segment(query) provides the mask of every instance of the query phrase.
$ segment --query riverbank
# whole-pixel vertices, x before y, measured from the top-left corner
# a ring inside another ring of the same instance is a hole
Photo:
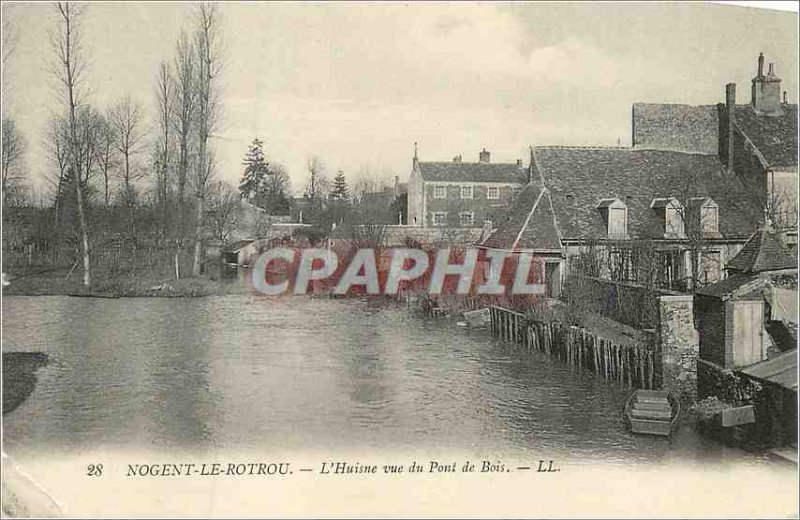
[[[17,295],[36,296],[62,295],[96,297],[201,297],[224,293],[223,284],[216,278],[206,275],[176,280],[172,278],[147,274],[133,276],[129,275],[97,279],[90,288],[84,287],[80,275],[74,273],[68,277],[63,273],[50,273],[16,277],[9,276],[9,285],[3,287],[3,294],[7,296]]]
[[[2,357],[2,387],[3,391],[2,408],[3,415],[11,412],[21,405],[34,390],[36,383],[36,370],[48,364],[48,356],[40,352],[3,352]]]

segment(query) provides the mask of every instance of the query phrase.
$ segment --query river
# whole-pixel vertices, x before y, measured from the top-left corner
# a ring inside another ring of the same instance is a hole
[[[24,403],[4,418],[6,450],[32,454],[54,449],[67,453],[99,448],[204,453],[220,450],[348,451],[449,452],[524,459],[535,454],[567,455],[572,459],[631,464],[678,460],[700,463],[730,459],[758,462],[759,458],[706,441],[684,426],[673,441],[630,435],[621,424],[621,410],[628,391],[589,373],[491,338],[487,333],[457,328],[452,321],[424,319],[404,308],[362,300],[331,300],[296,297],[269,299],[245,293],[196,299],[29,297],[6,297],[3,310],[3,351],[40,351],[49,355],[49,364],[39,370],[36,388]]]

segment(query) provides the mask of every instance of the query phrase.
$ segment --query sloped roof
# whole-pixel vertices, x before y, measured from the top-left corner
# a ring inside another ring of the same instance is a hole
[[[797,268],[797,257],[785,247],[776,233],[768,228],[759,228],[750,237],[736,256],[729,261],[726,266],[728,270],[746,273],[756,273],[768,271]]]
[[[758,114],[751,105],[740,105],[736,107],[736,123],[741,132],[748,137],[770,165],[775,167],[788,166],[797,166],[798,162],[797,152],[798,148],[797,134],[798,130],[798,113],[796,104],[782,105],[782,116]]]
[[[498,163],[473,163],[441,162],[419,162],[419,170],[424,181],[443,182],[482,182],[515,183],[524,184],[527,179],[526,171],[516,164]]]
[[[244,247],[254,242],[254,239],[246,239],[244,240],[239,240],[228,244],[221,248],[221,252],[226,253],[230,253],[237,252]]]
[[[739,370],[742,373],[751,377],[763,380],[793,390],[797,391],[798,387],[798,350],[794,349],[770,359],[756,363]]]
[[[710,154],[717,154],[719,143],[719,110],[717,105],[707,105],[693,106],[682,104],[666,104],[634,103],[632,109],[632,135],[634,147],[689,151]]]
[[[501,249],[512,251],[530,250],[535,251],[559,251],[561,246],[549,195],[539,182],[535,181],[524,188],[518,196],[506,222],[501,224],[481,245],[488,248]]]
[[[664,230],[656,212],[649,206],[654,198],[673,196],[694,197],[711,197],[719,206],[720,232],[724,238],[747,238],[758,225],[761,219],[760,205],[745,189],[737,177],[726,172],[716,155],[705,155],[681,152],[624,148],[535,147],[534,178],[541,174],[549,191],[561,237],[565,239],[602,239],[607,237],[607,228],[596,205],[600,199],[617,198],[628,207],[628,236],[633,239],[663,238]]]
[[[768,283],[768,279],[760,277],[756,274],[733,274],[725,279],[716,283],[698,288],[697,294],[705,296],[709,296],[720,299],[726,299],[746,286],[746,292],[748,293],[753,290]]]

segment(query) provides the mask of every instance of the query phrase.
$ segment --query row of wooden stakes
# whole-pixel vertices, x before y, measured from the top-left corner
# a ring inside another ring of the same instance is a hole
[[[653,347],[644,343],[631,343],[621,344],[595,334],[585,328],[574,326],[566,326],[557,321],[545,322],[534,320],[518,312],[498,307],[490,307],[490,326],[492,334],[506,341],[521,345],[528,349],[548,354],[570,365],[586,369],[629,388],[657,389],[659,375],[655,369],[658,365]]]

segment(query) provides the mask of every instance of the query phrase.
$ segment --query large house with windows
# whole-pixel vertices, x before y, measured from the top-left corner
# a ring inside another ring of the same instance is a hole
[[[744,184],[758,199],[771,226],[781,233],[784,241],[794,247],[797,241],[798,167],[798,118],[797,105],[787,102],[787,92],[781,90],[781,81],[772,62],[764,72],[764,56],[759,54],[756,73],[751,82],[751,96],[748,104],[737,104],[735,83],[725,85],[725,103],[695,106],[676,104],[635,103],[632,112],[632,129],[633,147],[639,148],[686,151],[718,156],[724,165],[741,179]]]
[[[415,148],[412,169],[408,185],[408,225],[427,228],[434,227],[493,227],[509,208],[516,196],[529,179],[529,168],[523,167],[521,159],[516,164],[492,163],[490,153],[484,149],[479,154],[479,161],[474,163],[464,162],[459,154],[449,162],[420,162]]]
[[[764,75],[764,57],[759,55],[757,75],[753,78],[750,104],[736,105],[735,84],[725,85],[725,103],[699,106],[635,103],[632,111],[632,148],[570,147],[534,147],[531,152],[530,181],[507,218],[480,245],[485,248],[532,254],[544,259],[547,283],[556,288],[572,261],[584,258],[587,248],[602,254],[605,270],[595,275],[634,283],[641,274],[632,259],[637,242],[655,253],[659,287],[684,291],[725,279],[727,262],[736,255],[757,227],[767,220],[796,255],[798,182],[797,161],[797,105],[788,103],[772,64]]]
[[[645,243],[653,249],[660,273],[658,284],[664,288],[685,289],[690,280],[695,278],[702,283],[714,283],[723,277],[725,262],[737,253],[759,224],[761,213],[740,179],[725,168],[716,155],[672,151],[625,148],[543,146],[531,148],[532,177],[505,221],[481,243],[481,247],[517,253],[529,253],[545,260],[547,283],[558,287],[560,279],[572,260],[585,254],[589,246],[601,257],[605,270],[596,275],[636,283],[638,268],[631,257],[633,243]],[[693,252],[700,257],[694,263],[690,257]]]

